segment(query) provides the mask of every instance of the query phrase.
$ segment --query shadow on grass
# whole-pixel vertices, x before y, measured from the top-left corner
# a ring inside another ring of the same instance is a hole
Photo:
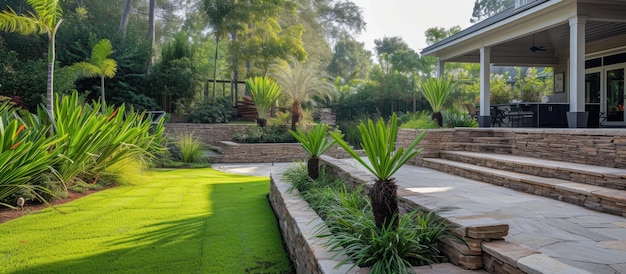
[[[140,234],[132,234],[120,239],[95,243],[93,249],[103,249],[107,251],[94,255],[33,266],[28,266],[12,273],[294,273],[281,241],[277,223],[265,194],[260,196],[258,189],[266,186],[267,182],[215,184],[208,185],[212,207],[206,214],[176,220],[158,221],[147,224],[142,228],[148,231]]]

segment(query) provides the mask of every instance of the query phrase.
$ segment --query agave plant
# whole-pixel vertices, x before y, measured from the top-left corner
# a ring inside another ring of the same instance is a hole
[[[429,103],[433,111],[432,118],[437,121],[437,122],[440,127],[443,126],[443,120],[441,112],[442,108],[448,97],[456,88],[456,83],[453,84],[451,79],[446,79],[442,78],[429,78],[425,80],[419,80],[419,86],[421,87],[421,91],[424,96]]]
[[[260,127],[264,127],[267,121],[266,118],[266,114],[282,93],[282,87],[275,82],[271,79],[267,77],[255,77],[246,80],[246,86],[248,89],[253,100],[258,113],[258,117],[257,122]]]
[[[361,147],[363,148],[369,161],[363,159],[343,140],[341,135],[336,133],[330,133],[340,146],[376,177],[376,181],[369,193],[376,226],[382,229],[386,225],[392,223],[392,228],[397,227],[397,221],[394,217],[398,212],[398,205],[396,193],[397,187],[395,180],[392,176],[402,166],[421,151],[421,149],[416,149],[417,144],[420,142],[426,133],[425,131],[415,139],[406,149],[402,147],[396,149],[395,145],[398,129],[396,113],[392,115],[390,126],[386,124],[381,118],[376,124],[369,118],[367,124],[363,122],[359,124],[359,129],[362,139]]]
[[[327,125],[323,123],[316,125],[306,133],[299,129],[296,131],[290,130],[289,132],[298,140],[305,151],[310,157],[307,162],[307,168],[309,176],[310,177],[315,180],[319,177],[319,158],[322,154],[336,143],[336,141],[329,139],[326,135],[327,130]]]

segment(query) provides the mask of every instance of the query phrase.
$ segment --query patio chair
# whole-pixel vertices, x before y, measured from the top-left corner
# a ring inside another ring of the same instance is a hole
[[[469,115],[473,118],[477,120],[478,114],[478,112],[474,104],[472,103],[468,103],[464,104],[468,111]]]

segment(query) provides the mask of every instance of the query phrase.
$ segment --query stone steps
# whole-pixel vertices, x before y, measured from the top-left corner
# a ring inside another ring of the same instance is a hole
[[[431,168],[452,174],[524,192],[551,198],[596,210],[620,216],[626,216],[626,191],[609,188],[600,186],[574,182],[557,178],[549,178],[505,170],[447,159],[437,158],[424,158],[422,165]],[[511,158],[517,156],[504,155]]]
[[[591,165],[549,160],[513,155],[508,155],[462,151],[442,151],[439,156],[444,159],[481,166],[496,168],[497,169],[550,178],[556,178],[572,182],[599,186],[619,190],[626,190],[626,170],[615,168],[603,167]]]

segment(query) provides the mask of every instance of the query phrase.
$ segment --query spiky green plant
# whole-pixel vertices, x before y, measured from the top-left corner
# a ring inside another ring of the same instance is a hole
[[[432,78],[432,77],[425,80],[419,80],[420,89],[423,95],[429,103],[433,111],[432,118],[436,120],[439,126],[443,126],[443,121],[441,113],[442,108],[448,97],[456,88],[456,83],[452,83],[452,79],[444,79],[443,77],[437,78]]]
[[[182,161],[186,163],[196,163],[203,162],[206,160],[203,156],[204,152],[202,148],[202,144],[196,139],[194,137],[192,133],[187,134],[182,134],[178,139],[176,143],[180,150],[181,151]]]
[[[258,113],[258,121],[259,126],[264,127],[267,121],[266,118],[266,114],[279,97],[281,96],[282,92],[282,87],[273,80],[268,77],[255,77],[246,80],[246,86],[248,89],[252,98]]]
[[[363,122],[359,124],[359,129],[362,139],[361,145],[369,161],[363,159],[343,140],[341,135],[336,133],[329,133],[343,149],[344,149],[355,159],[376,177],[376,181],[369,194],[375,219],[376,226],[382,229],[387,224],[393,221],[392,227],[396,227],[398,221],[392,217],[398,213],[398,206],[396,193],[397,187],[395,179],[391,177],[402,166],[422,150],[415,147],[422,139],[426,133],[425,131],[415,139],[406,149],[402,147],[396,149],[395,143],[398,131],[397,118],[395,112],[391,119],[390,125],[386,125],[381,118],[376,124],[369,118],[367,124]]]
[[[333,139],[329,139],[326,134],[327,130],[327,125],[323,123],[314,125],[306,134],[300,128],[295,131],[291,130],[289,131],[300,143],[305,152],[310,156],[307,162],[308,173],[311,178],[315,180],[319,177],[319,157],[337,142]]]
[[[1,202],[18,191],[25,192],[29,192],[44,202],[46,201],[36,191],[51,192],[42,186],[33,185],[29,183],[45,173],[51,171],[51,167],[58,159],[58,150],[52,147],[63,138],[51,137],[46,137],[49,128],[35,128],[26,126],[9,108],[8,104],[3,104],[0,108],[0,201],[0,205],[11,207],[14,205]]]
[[[91,56],[87,61],[75,63],[70,66],[70,70],[74,72],[80,78],[85,78],[100,77],[101,83],[101,103],[102,111],[104,112],[106,108],[105,91],[105,78],[111,78],[115,76],[117,68],[117,62],[113,59],[107,57],[114,53],[110,40],[106,39],[102,39],[92,48]]]

